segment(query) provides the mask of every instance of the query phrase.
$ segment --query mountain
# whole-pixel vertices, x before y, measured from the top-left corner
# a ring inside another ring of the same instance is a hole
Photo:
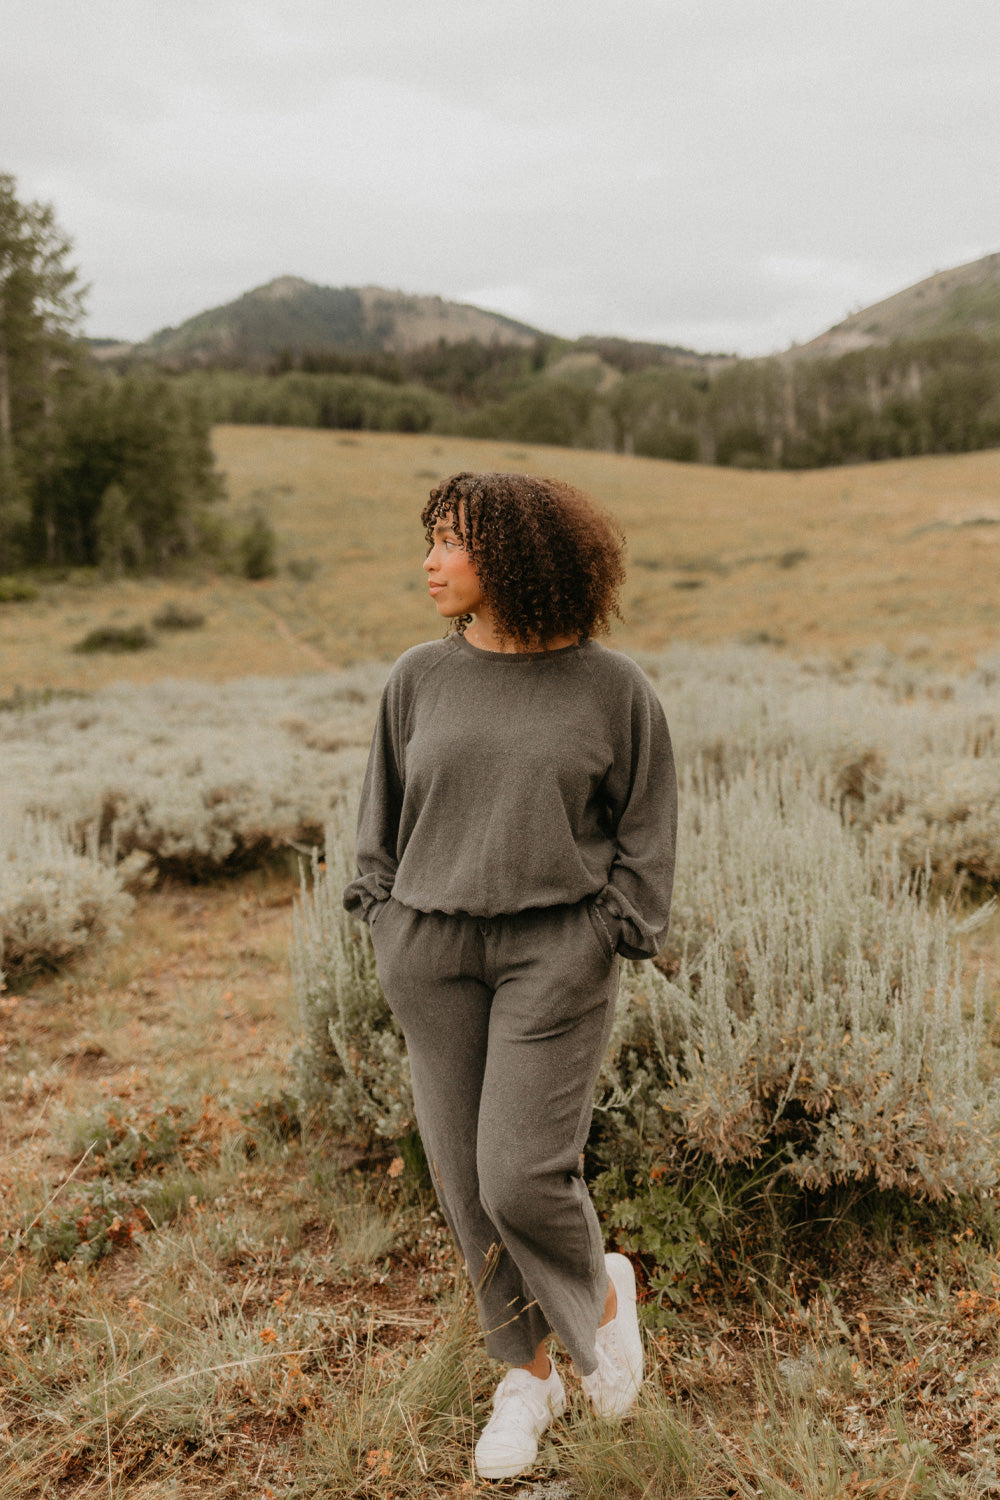
[[[172,370],[225,365],[253,370],[267,369],[288,356],[294,363],[306,356],[403,356],[438,346],[475,342],[487,348],[510,347],[532,348],[537,342],[591,351],[620,372],[663,364],[699,370],[730,362],[731,356],[702,355],[680,346],[638,342],[614,336],[564,340],[507,316],[433,295],[412,295],[375,286],[334,288],[318,285],[297,277],[283,276],[248,292],[228,304],[199,313],[178,326],[165,328],[138,344],[105,338],[86,339],[92,358],[101,363],[152,362]]]
[[[442,340],[448,344],[474,340],[487,345],[533,345],[540,331],[500,315],[435,296],[414,296],[377,287],[336,288],[317,285],[297,277],[283,276],[249,292],[230,303],[198,314],[176,327],[166,328],[127,350],[131,357],[176,367],[228,364],[251,368],[262,366],[287,353],[295,355],[335,350],[347,353],[401,353]],[[122,346],[109,346],[108,357],[121,355]]]
[[[220,307],[209,309],[136,345],[106,340],[87,340],[93,357],[100,362],[152,362],[173,370],[224,365],[265,371],[288,357],[295,363],[310,355],[403,356],[435,346],[475,342],[488,348],[531,347],[542,340],[551,355],[574,350],[592,353],[613,370],[625,374],[651,365],[672,366],[713,376],[735,361],[733,356],[708,355],[677,347],[609,337],[564,341],[508,317],[437,296],[411,295],[374,286],[337,288],[318,285],[294,276],[282,276]],[[778,357],[784,360],[837,356],[858,349],[961,332],[1000,338],[1000,252],[938,273],[848,317],[807,343],[794,345]]]
[[[906,340],[969,332],[990,337],[1000,337],[1000,253],[993,253],[975,261],[935,274],[849,317],[805,344],[791,346],[782,358],[835,357],[846,352]]]

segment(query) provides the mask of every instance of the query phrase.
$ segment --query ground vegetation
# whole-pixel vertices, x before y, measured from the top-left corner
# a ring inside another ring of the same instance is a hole
[[[470,1308],[412,1128],[402,1047],[378,990],[369,946],[338,905],[358,784],[386,659],[429,630],[427,600],[405,586],[421,570],[419,507],[438,478],[466,467],[556,472],[602,497],[631,538],[627,637],[666,703],[685,784],[676,924],[656,967],[629,966],[585,1166],[607,1231],[639,1268],[651,1378],[636,1418],[612,1434],[591,1422],[578,1395],[545,1446],[538,1481],[557,1497],[970,1497],[998,1488],[996,1130],[998,705],[997,622],[977,609],[990,578],[995,456],[896,462],[844,476],[741,473],[647,460],[400,437],[230,429],[217,436],[232,479],[223,517],[242,527],[265,502],[279,536],[275,577],[160,582],[73,572],[0,611],[7,678],[0,701],[0,916],[6,976],[0,1002],[0,1439],[11,1500],[134,1493],[146,1500],[354,1495],[411,1500],[478,1493],[471,1453],[495,1377],[477,1351]],[[136,622],[156,631],[156,650],[75,655],[67,647],[91,628]],[[392,619],[364,613],[372,596],[400,601]],[[164,620],[194,612],[203,624],[174,630]]]
[[[35,967],[13,949],[0,1009],[3,1166],[1,1339],[6,1489],[13,1498],[94,1493],[406,1497],[478,1493],[470,1452],[493,1386],[413,1128],[402,1047],[377,985],[369,944],[339,907],[364,748],[385,666],[212,688],[167,683],[8,706],[0,727],[27,799],[4,810],[19,826],[9,883],[42,872],[44,847],[64,897],[70,857],[108,879],[98,925]],[[763,647],[687,648],[642,659],[669,709],[686,783],[675,933],[656,965],[629,965],[586,1164],[607,1230],[639,1267],[652,1376],[637,1416],[613,1435],[590,1420],[578,1395],[545,1446],[538,1480],[565,1497],[847,1494],[968,1497],[990,1492],[998,1459],[996,1227],[993,1203],[997,968],[976,969],[996,938],[988,875],[957,882],[942,809],[920,803],[929,837],[908,856],[891,834],[911,754],[938,770],[970,757],[990,769],[997,753],[996,673],[915,681],[905,661],[854,668],[791,661]],[[246,824],[269,837],[231,859],[232,807],[193,766],[218,764],[216,789],[241,777],[233,756],[250,723],[278,728],[247,771],[339,809],[321,847],[298,807],[260,804]],[[129,785],[158,828],[191,777],[208,792],[188,830],[216,830],[178,863],[171,831],[127,865],[129,810],[89,843],[53,827],[82,829],[106,787]],[[968,798],[969,837],[992,849],[988,801]],[[70,761],[87,782],[64,788]]]

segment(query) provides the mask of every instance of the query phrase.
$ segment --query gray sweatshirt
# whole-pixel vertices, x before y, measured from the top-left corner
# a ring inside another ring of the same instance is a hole
[[[361,798],[356,845],[358,876],[343,893],[346,909],[366,919],[391,895],[413,909],[487,917],[590,899],[598,906],[620,953],[637,958],[655,955],[667,930],[675,855],[676,781],[670,740],[662,708],[647,678],[630,659],[593,641],[542,653],[496,653],[477,649],[458,634],[410,649],[396,662],[383,694]]]

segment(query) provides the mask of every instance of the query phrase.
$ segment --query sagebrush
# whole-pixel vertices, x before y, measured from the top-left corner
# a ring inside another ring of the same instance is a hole
[[[671,933],[655,967],[626,963],[612,1044],[598,1087],[599,1128],[627,1130],[653,1150],[692,1152],[723,1167],[749,1167],[763,1158],[802,1188],[822,1191],[838,1184],[869,1185],[934,1199],[993,1188],[1000,1135],[1000,1095],[979,1076],[986,1041],[983,990],[967,995],[960,977],[959,928],[939,899],[948,834],[929,816],[926,842],[893,836],[898,807],[886,808],[887,771],[900,744],[941,767],[974,748],[984,766],[995,764],[996,738],[984,730],[983,697],[911,700],[897,685],[872,678],[843,683],[817,669],[772,664],[748,651],[714,658],[715,675],[690,672],[674,694],[680,664],[705,666],[706,653],[687,652],[652,663],[678,743],[682,774],[678,868]],[[328,829],[325,866],[317,864],[301,902],[295,944],[295,977],[307,1037],[300,1058],[301,1087],[311,1102],[324,1098],[340,1128],[391,1137],[412,1128],[412,1105],[401,1038],[379,989],[367,932],[342,912],[340,898],[350,865],[350,828],[342,819]],[[972,821],[980,836],[988,829],[994,788],[984,773]],[[937,794],[927,778],[924,808]],[[880,776],[865,779],[876,756]]]
[[[0,805],[62,819],[80,830],[96,820],[124,854],[137,847],[176,873],[207,873],[248,863],[291,839],[319,843],[333,804],[361,767],[387,667],[374,663],[366,668],[286,679],[243,678],[219,685],[164,681],[148,687],[117,686],[82,698],[8,702],[14,711],[0,720]],[[849,672],[825,662],[796,662],[759,647],[704,648],[679,645],[660,655],[638,657],[664,699],[680,766],[700,760],[706,775],[724,781],[747,766],[793,753],[820,778],[821,791],[859,832],[874,831],[882,847],[899,846],[900,856],[914,872],[929,866],[940,888],[1000,884],[1000,669],[990,660],[963,680],[919,676],[906,662],[872,660]]]
[[[981,1012],[957,983],[954,935],[936,900],[1000,883],[1000,671],[988,661],[967,679],[918,678],[907,664],[874,657],[852,673],[755,648],[680,648],[642,661],[664,699],[684,777],[679,871],[671,936],[661,958],[667,991],[654,973],[626,966],[616,1043],[604,1073],[602,1107],[649,1138],[679,1138],[718,1162],[750,1162],[778,1150],[786,1172],[808,1187],[867,1181],[933,1196],[988,1185],[993,1148],[993,1097],[978,1081],[976,1054],[984,1036]],[[351,789],[357,787],[385,668],[373,667],[285,680],[244,679],[219,686],[170,682],[12,706],[0,721],[7,826],[57,828],[68,876],[53,887],[34,835],[7,862],[7,966],[59,963],[116,927],[128,901],[112,861],[147,856],[156,869],[190,878],[237,870],[283,849],[316,850],[332,816],[326,864],[299,904],[295,979],[308,1034],[299,1071],[303,1099],[326,1101],[344,1127],[394,1138],[412,1128],[404,1052],[378,988],[366,934],[339,914],[340,887],[350,855]],[[77,920],[69,892],[100,891]],[[12,896],[15,880],[30,887],[31,900]]]
[[[241,679],[222,685],[165,681],[143,689],[122,685],[87,698],[59,699],[6,714],[0,724],[0,808],[55,819],[82,841],[96,828],[100,844],[122,858],[136,851],[145,852],[159,870],[190,878],[244,868],[296,843],[319,844],[326,820],[363,760],[381,675],[377,668],[367,672],[289,680]]]
[[[0,967],[9,974],[57,967],[92,942],[116,938],[134,903],[125,886],[136,866],[115,865],[101,856],[92,838],[81,848],[58,826],[42,818],[28,816],[17,820],[0,820]]]

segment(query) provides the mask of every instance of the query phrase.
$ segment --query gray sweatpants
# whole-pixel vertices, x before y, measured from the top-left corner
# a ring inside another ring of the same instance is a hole
[[[587,901],[488,919],[413,910],[390,898],[375,914],[371,932],[384,993],[404,1033],[410,1060],[417,1120],[443,1212],[462,1252],[476,1292],[489,1355],[512,1364],[530,1363],[542,1338],[555,1333],[582,1374],[596,1368],[595,1335],[608,1291],[601,1231],[582,1178],[581,1155],[591,1121],[593,1091],[613,1020],[619,965],[600,914]]]

